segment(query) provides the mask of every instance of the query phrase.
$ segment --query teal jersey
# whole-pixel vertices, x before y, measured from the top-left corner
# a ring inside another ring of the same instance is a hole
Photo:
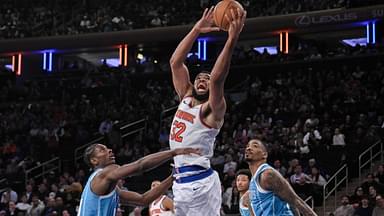
[[[261,187],[259,183],[260,177],[263,172],[268,169],[275,169],[266,163],[264,163],[259,167],[254,175],[251,180],[249,188],[249,196],[251,208],[255,216],[292,216],[294,215],[288,203],[280,198],[275,194],[271,191],[266,190]]]
[[[106,195],[100,196],[94,193],[91,189],[91,183],[94,178],[102,169],[98,169],[92,173],[88,180],[86,185],[82,193],[80,204],[77,216],[115,216],[118,207],[119,201],[119,197],[115,189],[110,193]]]
[[[240,198],[239,207],[239,211],[241,215],[242,216],[251,216],[250,210],[249,208],[244,206],[243,203],[243,199],[244,195]]]

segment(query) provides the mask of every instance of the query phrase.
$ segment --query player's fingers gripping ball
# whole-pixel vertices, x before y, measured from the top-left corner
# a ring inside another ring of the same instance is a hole
[[[229,27],[229,22],[226,16],[232,19],[232,14],[234,11],[236,15],[237,13],[238,8],[242,13],[244,13],[244,9],[240,3],[234,0],[222,0],[215,6],[214,11],[214,21],[216,26],[225,31],[228,31]]]

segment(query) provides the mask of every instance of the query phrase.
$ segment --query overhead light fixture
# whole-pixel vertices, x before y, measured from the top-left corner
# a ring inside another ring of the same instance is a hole
[[[355,38],[347,39],[343,39],[342,42],[343,43],[352,47],[355,47],[356,45],[365,46],[367,45],[367,38],[363,37],[364,38]]]
[[[258,47],[254,47],[253,49],[259,53],[262,54],[266,51],[268,54],[273,55],[274,55],[278,53],[277,50],[277,46],[262,46]]]

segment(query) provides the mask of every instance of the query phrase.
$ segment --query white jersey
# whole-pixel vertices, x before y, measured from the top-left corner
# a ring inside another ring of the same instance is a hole
[[[191,106],[193,97],[185,97],[179,105],[173,120],[170,135],[170,148],[173,149],[188,147],[200,149],[202,155],[179,155],[174,157],[175,168],[192,165],[198,165],[208,169],[210,166],[210,159],[213,155],[214,151],[214,145],[216,137],[220,130],[211,127],[204,123],[201,117],[201,110],[202,104],[192,107]]]
[[[164,208],[162,204],[163,200],[167,197],[164,195],[158,200],[156,200],[151,203],[149,208],[150,216],[172,216],[174,215],[172,211],[166,210],[164,210]]]

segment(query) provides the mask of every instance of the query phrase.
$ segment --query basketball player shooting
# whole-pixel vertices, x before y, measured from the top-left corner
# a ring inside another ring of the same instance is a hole
[[[278,171],[266,163],[268,154],[265,145],[259,139],[253,139],[248,142],[245,152],[245,159],[248,163],[252,174],[253,175],[249,186],[249,199],[250,205],[253,215],[262,216],[278,215],[291,216],[300,216],[300,212],[306,216],[316,216],[316,214],[294,191],[288,182],[282,177]]]
[[[213,155],[215,138],[223,124],[226,107],[226,103],[224,97],[224,83],[228,74],[233,51],[238,40],[239,35],[243,28],[246,15],[245,11],[231,11],[230,17],[226,15],[226,19],[231,22],[228,31],[228,36],[224,46],[213,67],[211,74],[203,71],[196,76],[193,84],[191,83],[188,69],[184,63],[195,41],[200,34],[215,31],[219,31],[219,28],[213,26],[213,7],[205,10],[202,17],[180,43],[174,52],[170,60],[174,87],[181,101],[173,120],[170,136],[170,145],[171,149],[175,149],[183,147],[191,147],[200,149],[202,155],[193,155],[175,156],[174,159],[175,164],[174,175],[176,179],[173,185],[175,212],[176,215],[190,216],[216,216],[220,215],[221,200],[221,186],[219,176],[210,166],[210,159]]]

